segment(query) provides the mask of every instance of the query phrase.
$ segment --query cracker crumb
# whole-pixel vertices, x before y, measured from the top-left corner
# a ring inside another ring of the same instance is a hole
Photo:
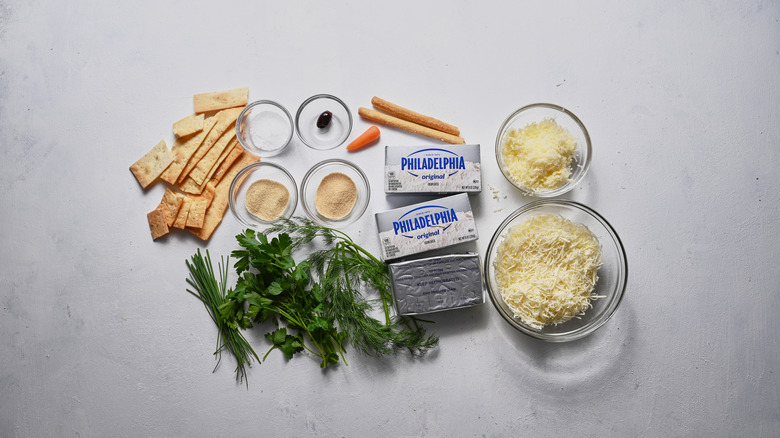
[[[490,191],[491,189],[493,199],[499,199],[499,190],[491,186],[489,186]]]

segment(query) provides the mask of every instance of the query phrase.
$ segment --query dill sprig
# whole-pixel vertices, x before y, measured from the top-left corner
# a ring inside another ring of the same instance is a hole
[[[251,365],[253,357],[259,364],[261,360],[236,326],[231,326],[220,317],[219,308],[228,301],[227,274],[229,259],[222,261],[219,266],[220,278],[217,282],[209,252],[207,250],[205,260],[199,249],[196,254],[191,257],[192,263],[185,261],[190,273],[187,283],[194,288],[194,291],[188,288],[187,292],[191,293],[203,303],[218,329],[216,348],[214,354],[217,358],[217,364],[215,370],[221,362],[222,351],[226,350],[237,360],[236,373],[236,380],[240,382],[246,379],[246,367]]]
[[[329,304],[324,310],[327,317],[334,319],[356,350],[369,355],[385,355],[404,349],[416,356],[421,356],[438,343],[438,337],[427,334],[417,318],[391,315],[392,299],[389,271],[387,265],[358,245],[344,232],[317,224],[307,218],[295,217],[283,220],[266,230],[266,233],[284,233],[292,236],[292,247],[296,248],[320,239],[325,247],[312,253],[308,260],[317,275],[322,293]],[[385,321],[383,323],[369,315],[373,308],[370,301],[364,297],[363,291],[373,290],[378,293]]]

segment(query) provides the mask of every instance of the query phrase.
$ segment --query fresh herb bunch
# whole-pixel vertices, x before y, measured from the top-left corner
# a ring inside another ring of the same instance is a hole
[[[288,327],[299,333],[291,336],[284,327],[265,335],[273,344],[270,351],[278,347],[289,359],[297,352],[306,349],[320,358],[322,368],[337,363],[344,353],[342,345],[344,335],[333,325],[333,318],[324,310],[327,306],[320,286],[315,283],[309,290],[310,278],[308,272],[311,267],[306,261],[296,264],[292,256],[292,240],[287,234],[281,234],[269,241],[267,235],[248,230],[237,236],[238,244],[245,249],[233,251],[233,256],[237,258],[235,265],[236,271],[240,276],[234,290],[228,294],[228,300],[219,307],[220,316],[232,327],[251,328],[253,321],[260,323],[272,322],[278,327],[280,320]],[[245,313],[245,302],[248,306]]]
[[[186,280],[194,289],[194,291],[188,288],[187,291],[199,299],[204,305],[218,329],[217,346],[215,353],[217,357],[217,367],[221,361],[221,354],[224,349],[237,359],[236,376],[237,381],[243,381],[246,377],[246,366],[251,365],[252,357],[259,362],[259,358],[251,346],[236,327],[223,320],[220,314],[219,307],[228,302],[227,293],[227,273],[229,258],[221,262],[219,267],[220,277],[218,282],[214,273],[210,255],[207,250],[205,260],[199,249],[196,254],[191,257],[192,263],[185,261],[191,276]]]
[[[274,349],[280,349],[288,359],[305,350],[320,358],[322,369],[344,360],[344,343],[348,340],[355,349],[367,355],[384,355],[406,350],[416,356],[421,356],[438,344],[438,337],[428,334],[416,318],[391,315],[392,294],[388,266],[355,243],[345,232],[319,225],[308,219],[298,217],[283,220],[262,233],[247,229],[236,237],[241,248],[232,252],[237,261],[234,266],[239,277],[233,290],[226,289],[227,264],[220,265],[221,280],[217,283],[208,253],[205,262],[198,251],[187,264],[192,278],[187,280],[197,291],[188,291],[200,299],[208,309],[219,330],[217,354],[226,349],[237,358],[237,380],[245,377],[245,366],[250,365],[253,357],[260,364],[260,360],[239,331],[250,328],[256,323],[270,323],[277,328],[264,336],[273,344],[262,360]],[[306,261],[296,263],[291,253],[318,239],[325,247],[311,253]],[[369,315],[375,302],[380,302],[385,321],[381,322]],[[362,291],[376,290],[379,299],[366,299]]]
[[[391,316],[392,296],[389,272],[387,265],[358,245],[345,232],[316,224],[307,218],[296,217],[282,220],[268,229],[266,233],[282,233],[292,236],[291,249],[296,249],[319,238],[326,247],[312,253],[308,259],[317,276],[326,304],[324,311],[326,316],[336,321],[355,349],[369,355],[385,355],[404,349],[416,356],[421,356],[438,343],[438,337],[428,334],[415,317]],[[378,293],[385,319],[384,324],[368,314],[372,309],[371,301],[364,299],[362,291],[372,289]]]

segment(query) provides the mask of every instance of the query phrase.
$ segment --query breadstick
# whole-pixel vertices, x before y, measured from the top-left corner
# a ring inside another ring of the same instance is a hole
[[[407,131],[452,144],[466,144],[463,138],[432,129],[427,127],[388,115],[376,111],[361,107],[358,112],[360,116],[368,120],[375,122],[402,129]]]
[[[392,103],[375,96],[371,100],[374,107],[383,110],[391,115],[450,134],[456,136],[460,135],[459,128],[441,121],[432,117],[421,114]]]

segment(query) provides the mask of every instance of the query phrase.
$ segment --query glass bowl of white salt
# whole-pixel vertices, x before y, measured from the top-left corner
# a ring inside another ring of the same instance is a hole
[[[268,162],[258,162],[249,165],[243,169],[236,175],[231,184],[228,198],[230,210],[238,221],[245,227],[255,229],[263,228],[281,219],[289,219],[293,214],[297,206],[298,200],[297,185],[291,174],[282,166]]]
[[[246,106],[238,117],[236,124],[236,135],[239,142],[246,151],[261,157],[270,157],[280,154],[290,143],[294,130],[293,119],[289,112],[279,103],[269,100],[259,100]]]

